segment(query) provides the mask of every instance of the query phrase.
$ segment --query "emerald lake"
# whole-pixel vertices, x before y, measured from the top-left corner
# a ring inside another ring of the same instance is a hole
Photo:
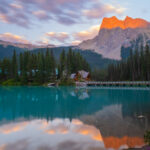
[[[146,130],[150,130],[150,88],[99,88],[92,87],[88,88],[68,87],[54,87],[50,88],[46,87],[29,87],[25,86],[21,87],[17,87],[0,87],[0,150],[93,150],[116,149],[122,149],[134,147],[141,147],[144,145],[144,141],[143,137]]]

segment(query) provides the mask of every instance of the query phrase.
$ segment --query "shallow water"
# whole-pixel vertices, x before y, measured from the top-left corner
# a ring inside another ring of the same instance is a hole
[[[126,88],[94,88],[92,87],[87,89],[83,88],[65,87],[57,88],[35,87],[0,87],[0,150],[92,150],[115,149],[122,149],[132,147],[140,147],[144,145],[143,136],[146,130],[150,129],[150,89]]]

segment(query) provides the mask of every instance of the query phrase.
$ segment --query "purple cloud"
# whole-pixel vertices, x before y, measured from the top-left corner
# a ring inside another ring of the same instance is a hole
[[[31,13],[36,16],[38,19],[43,20],[48,20],[53,18],[47,14],[47,12],[40,10],[42,11],[38,10],[40,11],[35,11]]]
[[[7,13],[7,10],[1,6],[0,7],[0,13]]]
[[[112,4],[103,4],[99,3],[99,5],[92,5],[94,6],[89,9],[87,9],[83,10],[83,12],[84,16],[85,16],[90,19],[96,19],[101,18],[107,15],[108,14],[113,14],[122,15],[125,9],[125,8],[120,7],[111,5]]]
[[[90,1],[84,0],[1,0],[0,7],[0,21],[6,22],[9,23],[16,24],[23,27],[28,27],[31,25],[35,18],[36,18],[41,21],[41,20],[46,21],[52,21],[50,20],[66,25],[72,25],[77,23],[81,23],[85,21],[91,21],[91,19],[96,19],[104,16],[111,13],[120,14],[124,11],[123,8],[117,6],[117,7],[112,5],[108,5],[100,2],[100,0],[94,0]]]
[[[61,17],[57,18],[57,21],[60,23],[67,25],[75,24],[77,21],[74,19],[68,18],[70,17],[60,16]]]
[[[0,40],[2,40],[12,42],[17,43],[30,44],[30,42],[23,37],[21,36],[10,33],[2,33],[4,34],[0,34]]]
[[[46,36],[49,37],[53,42],[54,40],[58,42],[63,43],[70,38],[68,34],[69,33],[63,32],[58,33],[54,32],[50,32],[46,33]]]
[[[27,27],[25,28],[29,27],[29,24],[31,24],[30,20],[27,14],[22,5],[15,3],[11,2],[13,3],[6,1],[8,0],[4,1],[2,0],[2,2],[0,4],[0,21],[7,23],[14,24],[24,27]]]

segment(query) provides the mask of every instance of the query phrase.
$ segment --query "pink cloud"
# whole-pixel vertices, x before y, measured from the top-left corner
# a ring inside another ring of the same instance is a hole
[[[45,11],[41,10],[37,11],[32,12],[32,14],[36,16],[38,18],[42,20],[46,20],[50,18]]]
[[[122,15],[124,13],[125,9],[125,8],[118,6],[114,6],[110,4],[104,4],[98,3],[98,4],[91,8],[92,9],[87,9],[83,10],[83,15],[84,15],[88,18],[95,19],[103,17],[108,14],[113,14]]]
[[[75,46],[80,44],[82,41],[76,40],[74,41],[72,41],[71,45]]]
[[[10,6],[11,7],[15,9],[23,9],[23,6],[19,4],[15,3],[11,3]]]
[[[100,2],[102,1],[96,0],[89,1],[85,0],[16,0],[15,2],[12,0],[1,0],[0,7],[0,13],[1,15],[0,20],[6,23],[16,24],[22,27],[29,27],[32,23],[35,16],[40,22],[42,18],[43,21],[53,21],[66,25],[72,25],[80,23],[82,23],[85,21],[91,21],[91,19],[95,19],[103,17],[111,14],[116,15],[122,15],[122,14],[125,10],[126,9],[120,6],[117,6],[110,4]]]
[[[0,34],[0,39],[6,41],[17,43],[29,44],[30,42],[23,37],[21,36],[10,33],[2,33],[4,34]]]
[[[9,20],[5,14],[1,13],[0,14],[0,20],[5,23],[9,23]]]
[[[49,37],[53,42],[53,40],[63,43],[61,42],[65,42],[68,38],[69,40],[69,36],[68,33],[64,32],[58,32],[60,33],[53,32],[49,32],[45,34],[47,35],[45,36]]]
[[[79,41],[81,41],[91,39],[93,38],[98,34],[100,27],[99,25],[96,25],[91,27],[87,30],[81,31],[74,34],[74,38]]]

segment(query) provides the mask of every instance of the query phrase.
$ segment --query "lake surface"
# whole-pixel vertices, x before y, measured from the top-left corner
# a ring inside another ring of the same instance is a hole
[[[146,130],[150,129],[150,89],[126,88],[128,89],[120,88],[92,88],[87,89],[83,88],[67,87],[56,88],[38,87],[0,87],[0,150],[92,150],[115,149],[121,149],[133,147],[140,147],[144,145],[143,136]]]

